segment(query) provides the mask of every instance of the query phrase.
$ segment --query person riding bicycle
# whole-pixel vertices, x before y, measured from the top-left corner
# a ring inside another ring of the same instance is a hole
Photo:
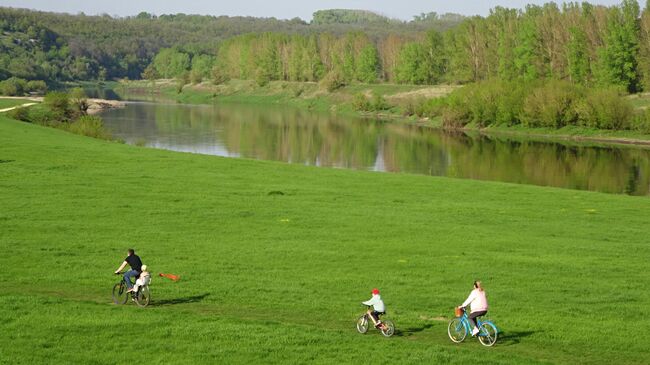
[[[361,303],[365,305],[373,307],[373,310],[368,309],[367,313],[373,321],[376,328],[378,328],[383,325],[380,320],[380,316],[385,314],[385,306],[383,301],[381,298],[379,290],[375,288],[372,291],[372,297],[367,301]]]
[[[135,284],[133,288],[133,292],[137,293],[137,292],[139,288],[149,284],[151,280],[151,277],[149,272],[148,271],[147,265],[142,265],[141,267],[141,271],[140,275],[136,281]]]
[[[128,249],[128,255],[120,266],[115,272],[115,274],[119,274],[123,270],[127,264],[130,266],[131,270],[125,272],[123,276],[127,286],[128,290],[127,292],[131,292],[133,289],[133,285],[131,281],[131,276],[136,278],[140,275],[142,266],[142,262],[139,256],[134,253],[136,252],[132,249]]]
[[[470,314],[468,317],[470,321],[473,325],[472,336],[476,336],[479,332],[477,321],[477,318],[484,316],[487,312],[488,308],[488,304],[485,291],[480,281],[475,281],[473,285],[474,289],[473,289],[468,297],[462,305],[457,308],[464,308],[468,305],[470,305]]]

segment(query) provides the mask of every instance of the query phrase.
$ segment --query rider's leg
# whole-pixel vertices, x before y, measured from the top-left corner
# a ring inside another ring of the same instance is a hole
[[[124,277],[127,287],[130,291],[132,289],[133,285],[131,281],[131,277],[134,277],[138,275],[138,272],[134,270],[130,270],[126,272],[125,271]]]
[[[483,316],[488,312],[486,311],[477,311],[479,312],[474,312],[470,314],[468,318],[472,325],[473,325],[472,334],[474,337],[479,331],[477,322],[477,318]]]
[[[377,321],[374,315],[374,311],[370,310],[368,310],[367,313],[370,318],[375,326],[377,325]]]

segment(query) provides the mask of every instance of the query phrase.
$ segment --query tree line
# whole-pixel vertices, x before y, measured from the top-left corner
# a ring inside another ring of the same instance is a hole
[[[381,37],[374,37],[365,32],[356,31],[341,35],[326,33],[303,35],[280,33],[254,33],[234,37],[220,43],[215,62],[215,79],[232,78],[299,81],[318,81],[330,77],[343,83],[356,82],[387,82],[417,84],[434,84],[442,82],[460,84],[494,79],[531,81],[541,79],[567,80],[579,85],[618,86],[631,93],[650,89],[650,10],[647,5],[642,12],[636,0],[624,0],[620,5],[610,7],[571,3],[560,6],[552,2],[542,6],[530,5],[522,10],[495,7],[487,17],[474,17],[464,20],[457,26],[442,33],[435,30],[413,34],[391,34]]]
[[[458,15],[440,15],[433,13],[409,22],[389,20],[377,21],[383,17],[365,12],[345,11],[319,11],[320,16],[327,17],[328,21],[308,23],[298,18],[283,20],[267,18],[189,15],[185,14],[165,14],[158,16],[144,12],[132,17],[88,16],[82,13],[75,15],[44,12],[0,7],[0,80],[15,77],[27,80],[44,80],[51,84],[57,82],[75,80],[101,80],[123,78],[140,79],[146,68],[162,49],[171,48],[193,57],[206,55],[214,57],[221,42],[234,36],[247,33],[276,32],[286,34],[315,34],[325,32],[340,34],[355,30],[362,30],[383,37],[389,34],[413,34],[431,28],[443,30],[456,25],[462,17]],[[336,13],[334,19],[328,13]],[[352,14],[358,14],[352,22]]]

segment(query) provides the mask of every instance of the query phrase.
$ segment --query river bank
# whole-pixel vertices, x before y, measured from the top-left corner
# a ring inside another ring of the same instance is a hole
[[[206,82],[196,85],[186,85],[178,93],[178,85],[172,80],[159,80],[154,82],[148,81],[130,81],[106,84],[110,89],[125,99],[166,100],[191,104],[236,103],[269,104],[286,105],[309,110],[378,119],[442,129],[442,120],[438,118],[421,118],[405,115],[405,108],[410,104],[418,101],[447,95],[458,87],[446,85],[438,86],[425,86],[382,84],[358,84],[346,86],[332,92],[323,91],[317,83],[279,82],[272,82],[262,88],[252,81],[232,80],[223,85],[215,85]],[[565,140],[624,145],[650,146],[650,135],[628,130],[619,131],[570,126],[558,129],[546,128],[507,127],[503,126],[482,128],[470,124],[459,130],[490,135],[527,137],[540,140]],[[380,95],[390,107],[378,112],[361,112],[355,109],[354,98],[360,94],[370,97]],[[635,95],[628,97],[637,109],[646,109],[650,103],[650,95]]]
[[[97,114],[103,111],[110,109],[119,108],[123,108],[126,104],[126,102],[117,100],[111,100],[95,98],[86,99],[88,106],[87,113],[92,115],[93,114]],[[45,97],[36,97],[32,96],[28,97],[22,97],[0,96],[0,100],[8,100],[25,101],[25,103],[19,104],[0,110],[0,112],[4,112],[12,110],[18,107],[35,105],[37,103],[42,103]]]

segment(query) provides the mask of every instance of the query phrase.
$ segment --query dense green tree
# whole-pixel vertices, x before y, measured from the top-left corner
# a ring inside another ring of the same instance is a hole
[[[573,27],[569,30],[570,34],[570,39],[567,47],[568,69],[570,80],[576,83],[587,83],[589,80],[591,66],[588,51],[588,43],[585,31],[577,27]]]
[[[638,3],[634,0],[623,0],[621,6],[612,8],[610,16],[607,24],[606,43],[600,50],[600,62],[599,77],[601,84],[608,85],[617,85],[631,92],[637,91],[639,87],[638,63],[637,59],[639,51],[639,23],[638,19],[640,10]]]
[[[180,76],[184,73],[189,70],[191,65],[190,61],[190,57],[188,54],[172,49],[167,48],[160,51],[153,60],[153,64],[158,74],[164,78],[175,78]]]
[[[372,83],[377,82],[379,74],[380,68],[378,54],[376,47],[373,45],[366,45],[360,52],[356,62],[356,80],[367,83]]]

